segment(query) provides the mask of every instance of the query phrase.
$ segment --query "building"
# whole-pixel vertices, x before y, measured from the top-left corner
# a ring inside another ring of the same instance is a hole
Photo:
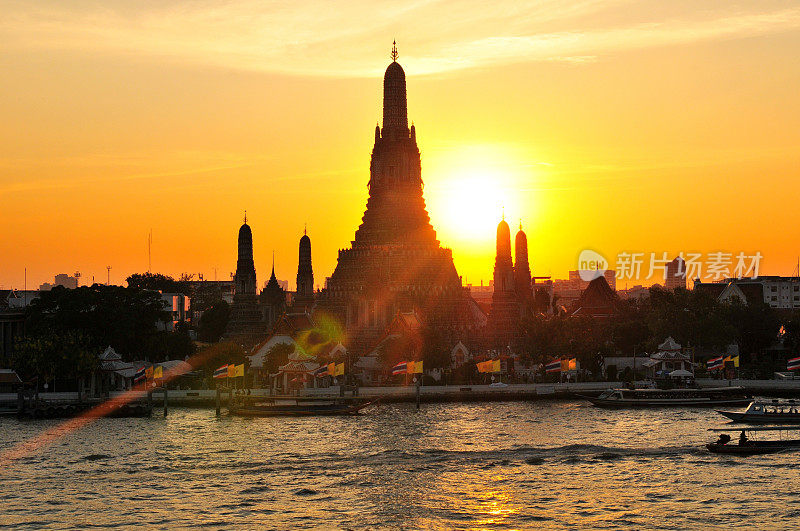
[[[162,293],[160,294],[164,310],[170,313],[170,320],[163,325],[163,329],[170,331],[174,331],[179,323],[189,321],[190,317],[189,308],[190,310],[190,298],[182,293]]]
[[[8,357],[12,350],[16,339],[24,336],[25,315],[24,308],[10,307],[8,303],[11,299],[14,290],[0,290],[0,367],[6,366]]]
[[[223,339],[234,341],[244,346],[251,346],[262,340],[266,334],[266,328],[256,293],[256,274],[253,257],[253,241],[251,227],[247,224],[245,216],[245,222],[240,228],[238,238],[238,255],[236,272],[234,276],[234,295],[228,324]]]
[[[581,276],[582,271],[579,270],[569,271],[568,279],[557,279],[553,280],[553,294],[558,297],[558,304],[568,306],[576,301],[580,298],[582,292],[588,288],[590,281],[584,280]],[[616,272],[613,270],[605,270],[602,275],[605,279],[609,287],[616,292]]]
[[[76,289],[78,286],[78,280],[77,276],[71,276],[67,274],[62,273],[55,275],[53,284],[43,283],[39,288],[40,291],[48,291],[54,287],[59,286],[64,287],[68,289]]]
[[[426,324],[442,330],[462,332],[479,327],[484,315],[463,287],[454,265],[451,250],[442,247],[430,222],[423,196],[420,153],[417,145],[415,126],[408,126],[405,72],[397,61],[397,50],[393,48],[392,61],[386,69],[383,82],[383,125],[375,127],[366,210],[351,245],[339,251],[337,265],[317,300],[315,310],[334,316],[347,330],[347,348],[355,354],[362,354],[384,334],[387,326],[399,312],[415,311]]]
[[[493,276],[494,287],[489,322],[491,340],[493,345],[505,347],[509,344],[515,333],[520,320],[520,307],[517,294],[517,281],[511,254],[510,229],[504,219],[498,224],[496,236],[496,255]]]
[[[782,310],[793,310],[800,309],[800,277],[766,276],[762,277],[735,279],[727,279],[717,282],[705,283],[695,280],[693,289],[702,291],[721,301],[730,301],[737,298],[746,304],[750,304],[760,301],[775,309]]]
[[[678,256],[665,266],[665,288],[668,290],[673,290],[677,288],[686,289],[686,271],[685,262],[682,257]]]
[[[533,293],[531,283],[532,279],[530,266],[528,258],[528,250],[527,237],[523,230],[521,222],[515,238],[515,263],[514,267],[515,289],[522,313],[530,313],[532,306]]]
[[[299,255],[296,282],[297,289],[292,304],[293,311],[310,311],[315,301],[314,282],[311,251],[311,242],[305,230],[304,234],[300,240],[299,245]]]
[[[594,318],[608,318],[614,316],[617,312],[619,308],[619,297],[615,291],[609,286],[605,276],[599,276],[591,281],[587,287],[581,294],[579,298],[572,307],[571,311],[571,315],[576,316],[586,316]]]

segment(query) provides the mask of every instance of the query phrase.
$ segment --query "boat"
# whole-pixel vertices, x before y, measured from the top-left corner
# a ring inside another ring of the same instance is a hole
[[[608,389],[597,397],[578,395],[592,402],[595,406],[613,408],[640,407],[711,407],[727,405],[747,405],[751,400],[742,387],[718,387],[720,388],[687,389]]]
[[[376,403],[379,399],[370,400],[344,399],[323,399],[303,397],[276,397],[269,399],[251,403],[240,402],[232,404],[229,408],[229,414],[239,416],[261,417],[282,416],[349,416],[356,415],[365,408]]]
[[[753,438],[754,435],[770,431],[777,431],[781,432],[800,429],[800,428],[774,427],[726,428],[708,430],[715,432],[742,432],[743,437],[746,433],[750,435],[740,439],[738,443],[730,443],[731,437],[726,434],[721,435],[719,440],[706,444],[706,448],[710,451],[718,454],[741,455],[755,455],[776,453],[794,449],[800,449],[800,439],[759,440]]]
[[[757,397],[752,401],[744,412],[725,411],[717,410],[717,412],[735,422],[761,424],[767,423],[776,424],[800,424],[800,401],[791,399],[790,400],[780,399],[770,399]]]

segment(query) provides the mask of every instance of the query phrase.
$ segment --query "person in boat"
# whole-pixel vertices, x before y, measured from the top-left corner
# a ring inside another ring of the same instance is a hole
[[[728,443],[731,439],[731,437],[727,434],[724,433],[719,436],[719,438],[717,442],[718,445],[724,445]]]
[[[739,443],[738,441],[739,446],[742,446],[747,444],[748,439],[746,435],[745,430],[742,430],[739,439]]]

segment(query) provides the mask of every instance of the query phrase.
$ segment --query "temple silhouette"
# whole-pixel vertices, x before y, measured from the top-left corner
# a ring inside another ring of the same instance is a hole
[[[336,267],[317,301],[316,310],[334,314],[346,328],[348,336],[348,349],[355,353],[362,353],[384,333],[397,314],[413,312],[420,321],[443,332],[476,330],[485,323],[485,317],[466,292],[454,265],[451,250],[442,247],[430,222],[423,195],[420,154],[416,141],[415,125],[408,126],[405,71],[397,61],[397,49],[393,46],[390,63],[385,72],[383,83],[383,125],[375,128],[368,186],[369,195],[362,221],[349,248],[340,250]]]

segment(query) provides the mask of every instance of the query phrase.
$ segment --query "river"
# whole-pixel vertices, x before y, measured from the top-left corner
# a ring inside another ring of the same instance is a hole
[[[800,482],[800,463],[796,453],[740,458],[710,454],[702,445],[712,437],[706,428],[722,425],[722,417],[707,409],[603,410],[581,401],[548,401],[466,404],[423,404],[419,412],[410,404],[379,405],[354,418],[216,418],[209,409],[171,409],[167,418],[98,419],[0,470],[0,524],[29,528],[123,527],[314,528],[374,529],[379,527],[445,529],[568,528],[785,528],[797,525],[800,503],[794,489]],[[58,424],[57,420],[28,420],[0,419],[0,453]]]

